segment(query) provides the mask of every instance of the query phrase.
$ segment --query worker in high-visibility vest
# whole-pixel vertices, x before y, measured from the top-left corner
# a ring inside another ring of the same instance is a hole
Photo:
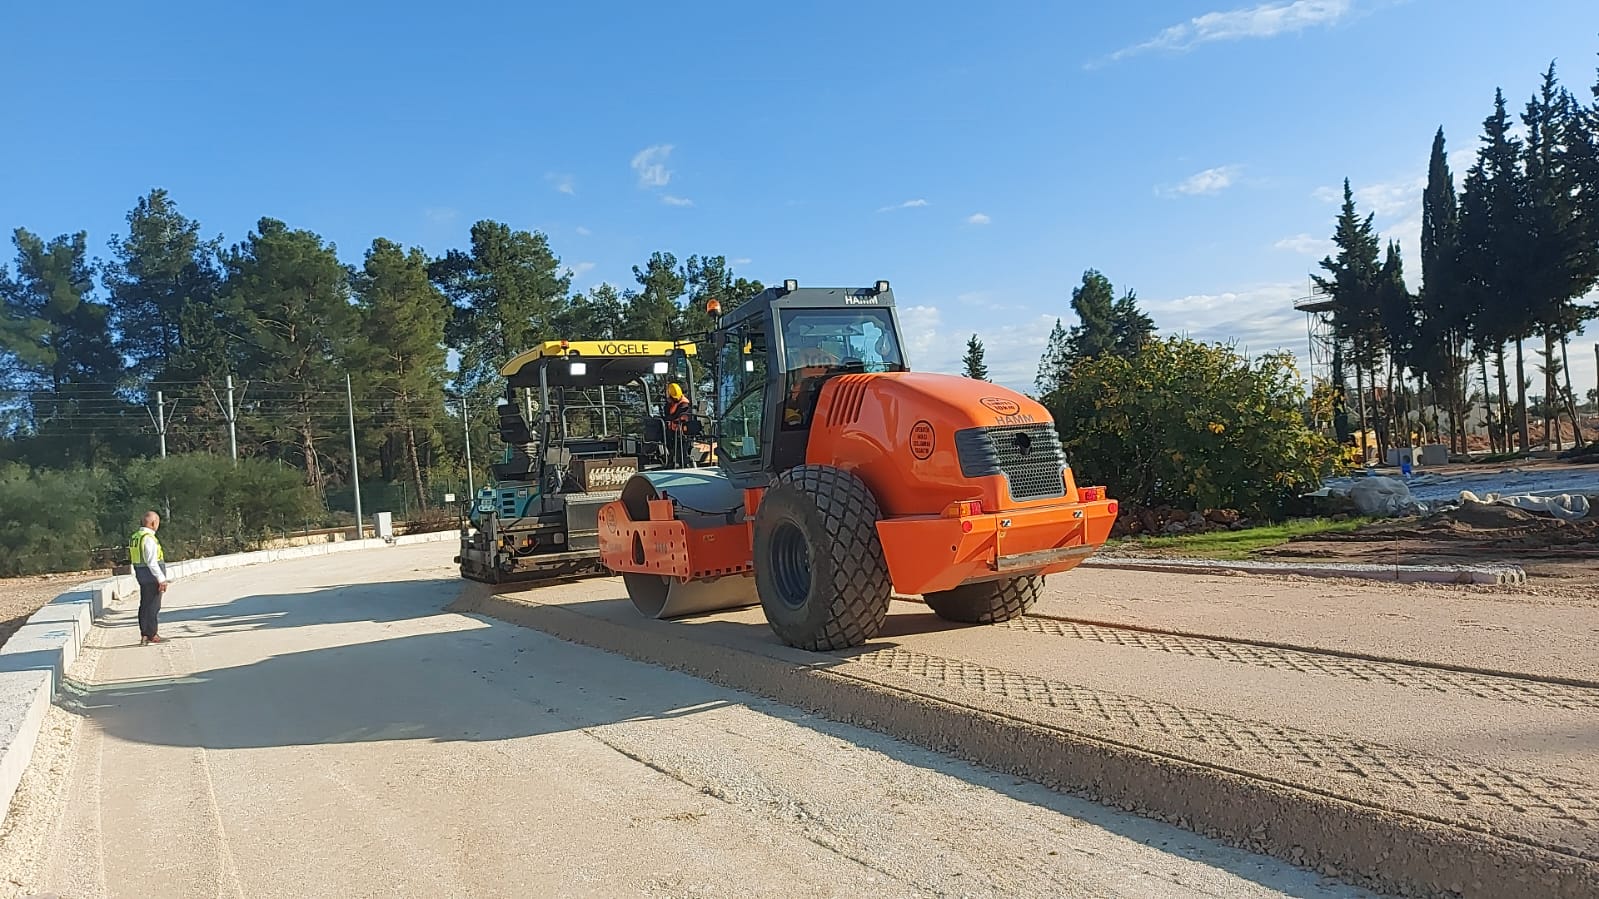
[[[668,464],[674,467],[681,467],[687,464],[688,448],[688,432],[692,416],[692,406],[679,383],[673,382],[668,385],[666,399],[662,409],[662,415],[667,443]]]
[[[158,619],[162,596],[168,589],[168,580],[164,563],[164,552],[156,535],[161,518],[154,510],[144,513],[142,526],[131,535],[129,542],[129,559],[140,590],[140,600],[138,618],[142,645],[165,642],[158,632]]]

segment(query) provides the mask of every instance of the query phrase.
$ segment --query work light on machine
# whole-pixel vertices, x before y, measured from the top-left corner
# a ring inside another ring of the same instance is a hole
[[[570,367],[570,374],[575,377],[580,377],[586,375],[586,362],[574,360],[569,363]]]
[[[653,364],[653,373],[659,375],[663,375],[667,373],[669,369],[669,363],[665,361],[658,361]]]

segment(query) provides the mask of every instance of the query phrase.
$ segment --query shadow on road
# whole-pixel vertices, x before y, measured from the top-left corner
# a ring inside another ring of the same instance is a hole
[[[132,666],[145,671],[170,670],[158,654],[168,653],[179,674],[74,686],[68,703],[112,737],[141,743],[222,750],[389,741],[506,741],[630,722],[681,718],[731,706],[741,706],[1102,828],[1180,856],[1203,861],[1292,895],[1303,875],[1207,845],[1185,832],[977,767],[885,736],[817,717],[690,676],[562,641],[535,630],[489,618],[442,612],[459,590],[459,582],[435,580],[331,587],[305,593],[250,596],[218,604],[172,610],[163,616],[163,630],[181,638],[165,648],[126,648],[126,653],[148,653],[152,663]],[[885,635],[958,627],[927,613],[893,615]],[[720,621],[694,626],[735,630],[744,638],[776,642],[765,625]],[[250,659],[209,668],[208,660]],[[842,661],[834,656],[816,655],[822,665]],[[129,627],[125,615],[111,626]]]

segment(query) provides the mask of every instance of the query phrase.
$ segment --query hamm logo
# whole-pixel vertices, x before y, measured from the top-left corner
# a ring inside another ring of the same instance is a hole
[[[1017,414],[1020,410],[1019,404],[1009,399],[997,397],[984,397],[979,400],[980,403],[1000,416],[1012,416]]]

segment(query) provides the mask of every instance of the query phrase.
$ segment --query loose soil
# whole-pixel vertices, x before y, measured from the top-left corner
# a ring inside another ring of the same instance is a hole
[[[106,575],[107,571],[87,571],[81,572],[32,576],[6,579],[0,579],[0,646],[37,610],[60,594],[69,590],[79,583]]]
[[[1347,533],[1325,533],[1302,538],[1257,554],[1264,558],[1406,564],[1457,564],[1463,561],[1520,565],[1531,578],[1550,581],[1550,585],[1589,590],[1599,586],[1599,517],[1570,522],[1501,505],[1468,504],[1456,510],[1429,517],[1376,522]]]

